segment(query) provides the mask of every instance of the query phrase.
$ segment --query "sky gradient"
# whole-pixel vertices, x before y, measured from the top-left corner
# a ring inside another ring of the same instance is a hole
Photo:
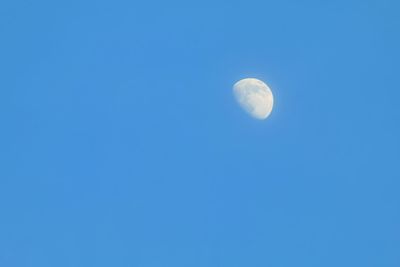
[[[197,1],[36,1],[5,1],[0,2],[0,267],[101,267],[111,266],[126,267],[273,267],[400,267],[400,84],[399,80],[400,44],[400,1],[390,1]],[[236,104],[232,91],[233,84],[246,76],[261,79],[271,87],[274,95],[274,109],[266,121],[252,119]]]

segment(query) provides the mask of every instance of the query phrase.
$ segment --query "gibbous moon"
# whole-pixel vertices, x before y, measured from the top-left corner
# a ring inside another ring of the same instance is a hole
[[[233,89],[234,96],[241,107],[254,118],[262,120],[267,118],[270,114],[272,110],[273,106],[273,97],[272,93],[270,89],[265,83],[260,80],[253,78],[247,78],[241,80],[234,84]]]

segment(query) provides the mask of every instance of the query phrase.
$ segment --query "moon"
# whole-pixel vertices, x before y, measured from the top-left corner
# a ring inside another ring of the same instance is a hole
[[[270,88],[263,81],[253,78],[247,78],[239,81],[234,84],[233,88],[233,92],[236,100],[241,107],[250,115],[254,118],[261,120],[265,119],[271,114],[273,106],[274,101],[272,92]]]

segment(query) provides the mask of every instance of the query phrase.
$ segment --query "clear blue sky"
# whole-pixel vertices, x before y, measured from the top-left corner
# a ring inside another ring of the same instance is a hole
[[[396,1],[182,1],[18,1],[4,0],[0,7],[0,267],[104,267],[108,266],[159,267],[302,267],[400,267],[400,51],[400,2]],[[270,85],[276,98],[272,115],[265,121],[254,120],[239,108],[232,95],[232,84],[244,77],[260,78]]]

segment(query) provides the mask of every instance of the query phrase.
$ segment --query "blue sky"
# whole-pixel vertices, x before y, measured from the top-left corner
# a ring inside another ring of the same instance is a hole
[[[95,266],[175,267],[252,266],[396,267],[400,266],[400,85],[398,73],[400,58],[400,5],[398,1],[199,1],[195,2],[163,1],[5,1],[0,2],[0,163],[0,267]],[[265,121],[254,120],[239,108],[232,95],[232,84],[245,77],[254,77],[265,81],[274,91],[275,105],[271,116]]]

